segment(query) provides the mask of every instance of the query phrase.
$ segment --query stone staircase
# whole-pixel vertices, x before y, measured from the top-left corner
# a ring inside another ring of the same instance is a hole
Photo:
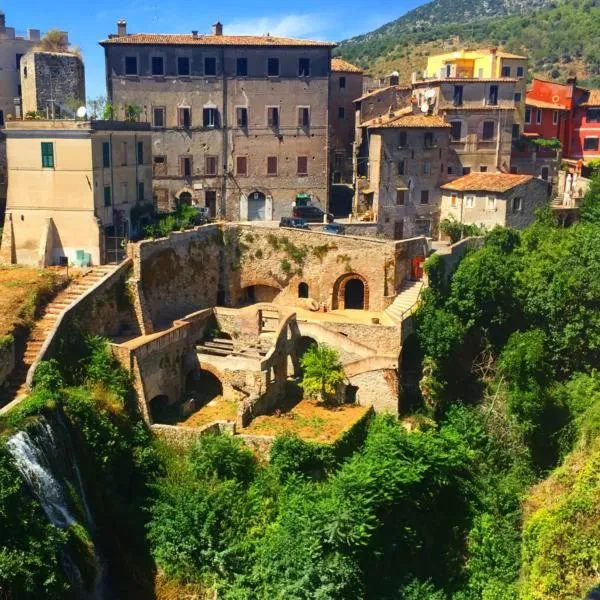
[[[424,285],[422,281],[404,281],[396,297],[390,306],[383,312],[396,324],[400,324],[403,318],[408,315],[417,303],[422,289]]]
[[[18,361],[13,371],[9,377],[2,392],[3,403],[9,403],[27,394],[28,390],[26,383],[27,372],[37,358],[47,337],[53,329],[60,315],[86,292],[111,273],[117,267],[114,265],[91,267],[87,272],[75,279],[54,298],[46,307],[42,315],[34,324],[27,339],[22,359]]]

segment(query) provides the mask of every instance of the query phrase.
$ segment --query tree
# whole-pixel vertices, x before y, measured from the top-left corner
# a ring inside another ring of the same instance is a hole
[[[301,358],[301,365],[304,371],[303,379],[301,384],[304,391],[309,397],[320,399],[327,401],[335,394],[337,385],[344,380],[343,368],[340,362],[338,353],[334,349],[322,344],[309,348]]]

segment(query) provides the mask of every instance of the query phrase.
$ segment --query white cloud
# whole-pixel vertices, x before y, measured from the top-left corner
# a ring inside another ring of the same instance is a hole
[[[242,35],[260,35],[268,33],[275,36],[303,38],[304,37],[322,33],[327,30],[329,24],[323,15],[313,14],[291,14],[278,17],[258,17],[227,24],[225,26],[227,34]]]

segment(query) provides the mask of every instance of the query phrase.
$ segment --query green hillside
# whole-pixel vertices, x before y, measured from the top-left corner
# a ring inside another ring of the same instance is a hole
[[[382,75],[396,69],[406,81],[413,70],[423,70],[428,54],[449,51],[467,46],[498,46],[510,51],[525,53],[531,57],[531,73],[562,80],[573,73],[581,80],[593,84],[600,84],[600,49],[597,42],[600,25],[600,0],[572,0],[556,3],[535,0],[526,4],[531,10],[527,11],[523,3],[498,3],[492,14],[477,2],[465,0],[453,4],[447,0],[436,0],[413,11],[373,32],[341,42],[336,52],[348,60],[361,65],[374,75]]]

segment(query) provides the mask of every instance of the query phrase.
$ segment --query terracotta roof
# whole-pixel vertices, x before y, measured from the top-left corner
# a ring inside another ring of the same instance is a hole
[[[539,108],[543,108],[559,110],[569,110],[566,106],[529,97],[526,97],[526,105],[535,107]]]
[[[519,80],[515,78],[504,77],[496,78],[487,78],[465,77],[451,77],[447,78],[435,78],[416,81],[412,86],[418,87],[424,85],[430,85],[433,83],[485,83],[515,83]]]
[[[500,193],[508,191],[513,188],[535,179],[532,175],[499,173],[471,173],[441,186],[441,189],[456,191],[486,191]]]
[[[588,98],[580,106],[600,106],[600,89],[594,89],[589,91]]]
[[[194,37],[192,34],[155,34],[137,33],[124,36],[113,36],[101,41],[100,45],[138,44],[155,45],[193,45],[226,46],[236,45],[245,46],[305,46],[336,47],[335,43],[302,39],[278,37],[267,35],[260,36],[212,35],[198,35]]]
[[[340,58],[335,57],[331,59],[331,70],[335,72],[363,73],[362,69]]]
[[[371,97],[375,96],[380,93],[393,87],[398,91],[410,91],[412,87],[404,85],[397,85],[395,86],[387,86],[380,88],[375,89],[364,94],[360,97],[354,100],[354,102],[358,102]]]
[[[390,115],[385,115],[385,117],[374,119],[363,125],[372,128],[450,128],[450,124],[445,121],[443,117],[435,115],[413,114],[413,107],[409,107]]]

